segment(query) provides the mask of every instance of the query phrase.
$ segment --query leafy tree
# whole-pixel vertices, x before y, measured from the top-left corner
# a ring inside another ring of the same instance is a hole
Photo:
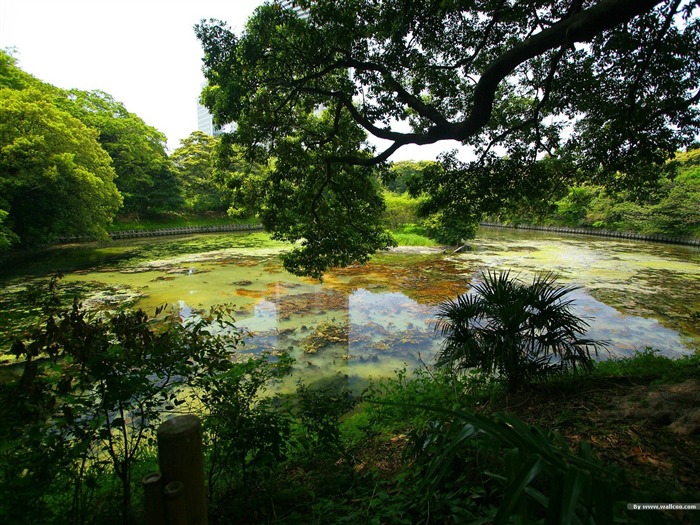
[[[563,371],[592,368],[591,350],[596,351],[605,344],[582,337],[589,325],[571,311],[572,301],[566,297],[577,287],[556,286],[553,274],[536,275],[530,286],[511,278],[509,272],[488,272],[483,275],[483,281],[474,286],[474,292],[445,302],[439,306],[436,329],[445,339],[438,357],[438,365],[453,367],[458,370],[477,368],[488,375],[497,375],[506,379],[510,391],[515,391],[532,379]]]
[[[420,178],[424,169],[434,163],[434,161],[399,161],[391,164],[390,168],[386,171],[382,182],[387,189],[395,193],[401,194],[409,190],[411,182]]]
[[[264,353],[234,364],[223,373],[204,377],[197,385],[198,395],[207,412],[203,425],[208,453],[206,474],[210,496],[219,491],[226,492],[231,490],[236,482],[251,491],[252,476],[257,472],[278,463],[285,457],[290,431],[290,417],[281,410],[274,410],[275,398],[264,394],[271,384],[290,370],[292,360],[285,353],[276,358]]]
[[[0,253],[9,250],[11,246],[17,242],[18,238],[10,228],[3,224],[6,220],[9,215],[7,211],[0,209]]]
[[[333,220],[318,213],[321,196],[352,166],[377,167],[403,145],[455,140],[471,148],[475,160],[464,162],[451,155],[442,160],[442,170],[431,173],[423,188],[434,197],[440,226],[458,228],[479,218],[483,207],[516,194],[539,199],[542,177],[552,185],[554,173],[537,171],[536,162],[547,154],[565,168],[558,177],[572,181],[593,180],[618,188],[638,188],[657,178],[659,168],[670,154],[695,140],[699,122],[700,42],[696,0],[530,0],[519,2],[480,0],[474,2],[343,0],[296,0],[302,15],[273,1],[258,8],[240,36],[230,31],[223,22],[211,21],[200,24],[196,30],[205,50],[205,73],[209,82],[203,98],[219,124],[236,121],[237,127],[229,139],[245,147],[248,155],[276,159],[281,167],[305,162],[304,175],[278,170],[279,184],[301,189],[318,179],[319,167],[325,166],[324,184],[314,190],[320,198],[296,199],[298,231],[292,235],[283,219],[288,200],[270,201],[267,228],[293,239],[320,237]],[[330,244],[311,241],[321,260],[315,267],[361,258],[390,240],[380,236],[367,243],[351,229],[339,229]],[[355,216],[378,199],[376,189],[364,183],[337,201],[338,215]],[[364,132],[391,143],[378,153],[365,141]],[[323,131],[308,122],[322,113],[329,115]],[[304,153],[283,146],[293,137]],[[332,257],[338,246],[353,257]],[[364,224],[376,224],[380,216],[365,216]],[[477,182],[463,195],[473,176]]]
[[[142,119],[130,112],[110,95],[101,91],[88,92],[77,90],[70,90],[57,97],[56,101],[64,110],[99,132],[98,139],[103,148],[110,154],[117,175],[116,184],[123,196],[125,212],[146,213],[178,209],[182,204],[180,191],[171,162],[166,151],[166,137],[156,129],[144,123]]]
[[[384,199],[386,208],[385,215],[385,222],[388,228],[393,231],[407,225],[420,223],[421,219],[418,215],[418,211],[421,201],[420,199],[411,197],[405,193],[398,195],[388,191],[384,195]]]
[[[108,154],[100,147],[95,132],[73,117],[46,100],[45,93],[33,88],[22,90],[0,89],[0,210],[3,210],[6,243],[15,239],[26,245],[46,243],[66,235],[86,235],[106,238],[106,229],[121,204],[121,197],[114,183],[115,174]]]
[[[241,218],[254,217],[259,217],[266,204],[267,197],[264,191],[269,181],[270,173],[270,163],[263,163],[245,158],[238,146],[227,142],[227,145],[221,148],[216,160],[217,168],[214,173],[214,179],[219,191],[223,193],[228,204],[228,214],[233,217]]]
[[[16,90],[26,89],[31,87],[39,89],[51,89],[48,85],[43,83],[31,75],[23,71],[16,65],[16,61],[12,54],[12,50],[0,50],[0,88],[6,88]]]
[[[181,141],[181,146],[172,153],[171,158],[175,167],[179,183],[181,185],[186,207],[198,212],[209,211],[224,211],[227,206],[223,195],[215,182],[216,158],[215,148],[217,139],[200,131],[195,131],[188,137]]]

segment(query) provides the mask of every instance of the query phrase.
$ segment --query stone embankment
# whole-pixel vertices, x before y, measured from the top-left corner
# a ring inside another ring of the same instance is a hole
[[[677,237],[661,235],[645,235],[637,233],[606,230],[590,228],[574,228],[554,226],[525,225],[521,224],[509,225],[499,223],[485,222],[481,222],[481,226],[488,227],[518,229],[533,230],[557,233],[599,236],[642,241],[676,244],[696,246],[700,246],[700,239],[684,237]]]
[[[258,231],[263,229],[262,225],[258,224],[232,224],[230,225],[202,226],[198,226],[171,228],[165,228],[153,230],[125,230],[108,232],[111,239],[124,239],[146,237],[151,237],[181,235],[185,235],[203,233],[228,232],[237,231]],[[90,240],[82,237],[65,237],[58,240],[62,243],[79,242]]]

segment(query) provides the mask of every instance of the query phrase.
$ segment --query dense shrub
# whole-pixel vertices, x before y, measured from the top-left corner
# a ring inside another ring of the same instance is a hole
[[[511,277],[509,271],[498,274],[490,271],[483,274],[483,281],[474,286],[474,292],[440,304],[436,329],[445,339],[438,357],[438,365],[463,370],[476,368],[489,375],[496,375],[506,380],[510,391],[515,391],[527,382],[556,372],[592,369],[591,351],[597,352],[602,343],[582,337],[589,325],[571,311],[572,301],[567,297],[576,287],[557,285],[552,273],[536,275],[529,286]]]

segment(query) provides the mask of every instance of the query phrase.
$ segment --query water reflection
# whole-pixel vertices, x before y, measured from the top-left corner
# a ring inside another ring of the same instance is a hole
[[[642,317],[623,313],[597,300],[580,289],[571,293],[574,302],[575,312],[588,320],[590,327],[587,334],[592,339],[609,341],[610,345],[608,349],[609,353],[602,352],[597,358],[602,359],[618,356],[628,356],[638,350],[643,350],[647,347],[652,347],[658,350],[663,355],[670,357],[677,357],[681,355],[688,355],[693,352],[684,342],[677,332],[660,324],[657,319]]]
[[[236,325],[246,333],[244,352],[287,350],[297,359],[300,374],[315,375],[321,371],[365,378],[391,375],[398,368],[419,366],[421,358],[430,362],[439,346],[439,341],[435,338],[431,324],[436,307],[422,304],[400,292],[372,292],[361,288],[348,293],[325,289],[319,285],[316,291],[303,290],[299,293],[284,293],[278,287],[277,292],[259,300],[253,307],[250,316],[238,319]]]
[[[109,249],[127,254],[99,265],[66,272],[65,285],[81,294],[87,304],[111,308],[122,301],[150,312],[162,304],[178,305],[183,315],[193,315],[217,304],[235,304],[236,324],[248,331],[244,352],[290,349],[298,361],[299,374],[313,376],[324,370],[351,377],[391,375],[395,369],[430,363],[440,345],[431,324],[438,303],[468,292],[483,269],[506,270],[528,282],[536,271],[557,271],[563,284],[581,286],[575,294],[576,312],[591,319],[590,337],[611,341],[610,352],[622,356],[649,345],[672,357],[700,350],[700,249],[583,237],[567,237],[538,232],[483,230],[467,252],[456,254],[439,252],[378,254],[370,263],[328,273],[323,283],[286,274],[282,269],[277,255],[282,248],[256,247],[250,235],[192,236],[181,242],[154,240],[142,250],[118,240]],[[5,333],[24,313],[31,278],[6,280],[0,289],[0,325]]]
[[[295,294],[277,287],[275,293],[254,303],[251,316],[237,320],[237,326],[246,332],[244,352],[287,350],[297,359],[299,373],[317,378],[320,372],[361,378],[386,376],[403,367],[411,369],[433,361],[441,342],[434,332],[435,304],[423,304],[401,292],[375,292],[360,288],[347,293],[325,289],[319,286],[318,290]],[[575,312],[588,320],[591,326],[588,334],[591,338],[610,342],[607,352],[600,353],[599,359],[629,355],[648,346],[658,349],[664,356],[675,357],[693,353],[677,332],[660,324],[658,320],[624,313],[597,300],[581,288],[571,293]]]

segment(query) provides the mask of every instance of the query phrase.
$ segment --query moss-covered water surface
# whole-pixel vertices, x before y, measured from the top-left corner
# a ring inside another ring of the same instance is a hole
[[[391,375],[395,369],[430,363],[440,344],[434,333],[432,322],[437,303],[468,291],[483,269],[509,270],[527,280],[533,272],[547,270],[559,273],[562,283],[582,286],[575,294],[577,312],[591,318],[591,336],[611,340],[611,353],[623,354],[652,345],[668,355],[679,355],[700,349],[700,249],[585,237],[568,237],[542,233],[484,229],[466,252],[455,254],[437,249],[407,249],[379,254],[368,264],[329,272],[322,282],[293,276],[283,270],[277,255],[288,246],[271,240],[265,234],[216,234],[116,242],[105,245],[55,248],[6,270],[0,289],[0,326],[6,346],[10,336],[20,333],[35,313],[28,305],[38,279],[58,270],[64,274],[63,282],[70,295],[79,295],[90,308],[113,308],[120,304],[144,308],[148,312],[165,303],[179,309],[183,315],[193,315],[216,304],[234,304],[237,325],[247,331],[245,352],[288,349],[297,360],[297,375],[312,379],[322,376],[338,376],[352,385],[371,376]]]

